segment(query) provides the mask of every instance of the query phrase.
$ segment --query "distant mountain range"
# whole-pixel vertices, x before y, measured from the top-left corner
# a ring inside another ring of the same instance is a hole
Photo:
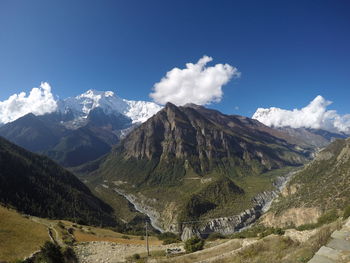
[[[110,91],[104,92],[90,90],[85,93],[75,97],[58,101],[58,110],[52,113],[39,116],[36,116],[30,113],[10,123],[8,123],[0,127],[0,135],[17,144],[31,151],[44,154],[55,160],[66,167],[76,166],[95,159],[110,151],[112,145],[116,144],[126,131],[134,126],[139,124],[147,119],[162,108],[158,105],[151,102],[137,101],[131,101],[120,98]]]
[[[28,114],[12,122],[0,127],[0,135],[28,150],[45,155],[78,174],[80,179],[89,186],[93,193],[114,208],[114,215],[119,216],[121,221],[137,225],[146,219],[135,210],[147,214],[155,228],[170,231],[183,232],[180,222],[201,220],[239,214],[253,207],[261,206],[272,198],[271,194],[276,188],[276,181],[280,180],[291,167],[297,167],[312,159],[315,153],[337,138],[345,138],[345,135],[315,129],[271,128],[253,119],[236,115],[227,115],[198,105],[190,104],[180,107],[167,103],[164,108],[151,102],[131,101],[119,98],[112,92],[100,92],[91,90],[79,96],[59,101],[55,112],[39,116]],[[112,210],[105,210],[109,217]]]

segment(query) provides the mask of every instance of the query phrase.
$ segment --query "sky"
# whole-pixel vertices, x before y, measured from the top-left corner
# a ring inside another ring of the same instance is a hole
[[[228,114],[238,114],[251,117],[258,108],[303,109],[320,95],[326,103],[321,104],[328,109],[337,111],[338,117],[350,113],[350,2],[345,0],[315,1],[308,0],[278,1],[216,1],[210,0],[164,1],[70,0],[0,0],[0,103],[7,100],[10,96],[24,91],[28,95],[33,87],[39,87],[41,82],[49,82],[53,95],[60,98],[78,95],[89,89],[112,90],[121,97],[127,99],[155,101],[162,104],[169,99],[180,105],[192,101],[217,109]]]

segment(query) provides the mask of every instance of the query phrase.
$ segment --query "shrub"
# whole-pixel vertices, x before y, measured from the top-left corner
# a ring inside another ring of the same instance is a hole
[[[165,232],[160,234],[159,233],[158,237],[160,240],[171,239],[178,239],[178,236],[175,234],[171,232]]]
[[[179,239],[175,238],[176,239],[172,238],[170,238],[163,240],[163,243],[161,244],[165,245],[179,242]]]
[[[349,217],[350,215],[350,206],[346,207],[343,213],[343,218],[345,219]]]
[[[200,250],[202,250],[204,246],[204,240],[198,237],[192,237],[185,242],[185,246],[184,247],[187,253],[191,253]]]
[[[130,237],[126,235],[122,235],[121,238],[126,239],[130,239]]]
[[[336,210],[331,210],[327,212],[318,218],[318,222],[316,222],[320,225],[319,226],[333,222],[338,218],[338,215]]]
[[[132,258],[136,260],[140,259],[141,258],[139,254],[135,253],[137,254],[133,254]]]
[[[56,263],[63,263],[64,261],[63,256],[62,254],[59,246],[51,242],[47,241],[41,248],[39,257],[35,260],[35,262]]]
[[[215,233],[211,233],[207,238],[208,241],[210,241],[218,239],[223,239],[226,237],[220,233],[213,232]]]
[[[77,258],[75,253],[74,250],[70,247],[65,247],[62,251],[63,256],[66,262],[77,262]]]
[[[180,241],[181,241],[178,235],[175,234],[170,232],[165,232],[160,234],[159,233],[158,238],[161,240],[163,240],[163,245],[169,244],[176,243]]]

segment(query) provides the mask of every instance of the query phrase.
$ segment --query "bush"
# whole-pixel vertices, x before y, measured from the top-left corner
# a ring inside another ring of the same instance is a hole
[[[317,222],[320,226],[326,224],[333,222],[338,218],[338,215],[336,210],[331,210],[327,212],[320,217],[318,218],[318,222]]]
[[[141,258],[139,254],[135,253],[137,254],[133,254],[132,258],[136,260],[140,259]]]
[[[173,239],[178,239],[178,235],[175,234],[171,232],[165,232],[160,234],[159,233],[158,237],[160,240]]]
[[[220,233],[213,232],[215,233],[211,233],[207,238],[208,242],[209,241],[220,239],[224,239],[226,237]]]
[[[162,233],[158,235],[158,239],[163,240],[163,245],[165,245],[179,242],[180,241],[181,241],[178,235],[175,234],[170,232],[165,232],[163,233]]]
[[[346,219],[350,216],[350,206],[349,206],[347,207],[346,207],[343,213],[343,218]]]
[[[168,239],[163,240],[162,244],[165,245],[179,242],[179,239],[175,238],[177,239],[170,238]]]
[[[121,238],[126,239],[130,239],[130,237],[125,235],[122,235]]]
[[[191,253],[197,251],[202,250],[204,246],[204,240],[198,237],[192,237],[185,242],[185,246],[184,247],[187,253]]]
[[[240,232],[236,233],[235,233],[229,237],[234,238],[243,238],[260,237],[262,238],[272,234],[281,235],[282,235],[286,232],[284,230],[280,228],[267,227],[260,225],[258,225],[250,228],[248,228]]]
[[[47,241],[41,248],[39,257],[34,261],[37,263],[41,262],[50,263],[64,263],[63,255],[62,254],[59,246],[51,242]]]
[[[70,247],[65,247],[62,252],[63,256],[65,260],[65,262],[77,262],[77,258],[75,253],[74,250]]]

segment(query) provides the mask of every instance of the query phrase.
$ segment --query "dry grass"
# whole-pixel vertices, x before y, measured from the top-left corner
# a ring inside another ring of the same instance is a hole
[[[236,240],[227,240],[215,246],[210,246],[209,248],[193,253],[167,259],[161,260],[158,262],[167,262],[182,263],[198,261],[204,260],[218,256],[228,252],[233,251],[241,247],[243,241],[238,239],[234,239]]]
[[[95,227],[86,226],[82,226],[74,227],[72,223],[67,221],[62,221],[68,229],[69,226],[74,228],[74,236],[77,242],[105,241],[110,242],[114,242],[120,244],[137,244],[144,245],[146,241],[140,239],[140,236],[128,235],[123,234],[112,231],[112,230]],[[149,245],[161,245],[162,241],[155,237],[150,236],[149,239]]]
[[[15,211],[0,206],[0,260],[4,260],[8,261],[17,259],[21,259],[40,249],[40,247],[45,241],[49,240],[47,229],[46,227],[40,224],[36,223],[31,220],[24,217]]]

